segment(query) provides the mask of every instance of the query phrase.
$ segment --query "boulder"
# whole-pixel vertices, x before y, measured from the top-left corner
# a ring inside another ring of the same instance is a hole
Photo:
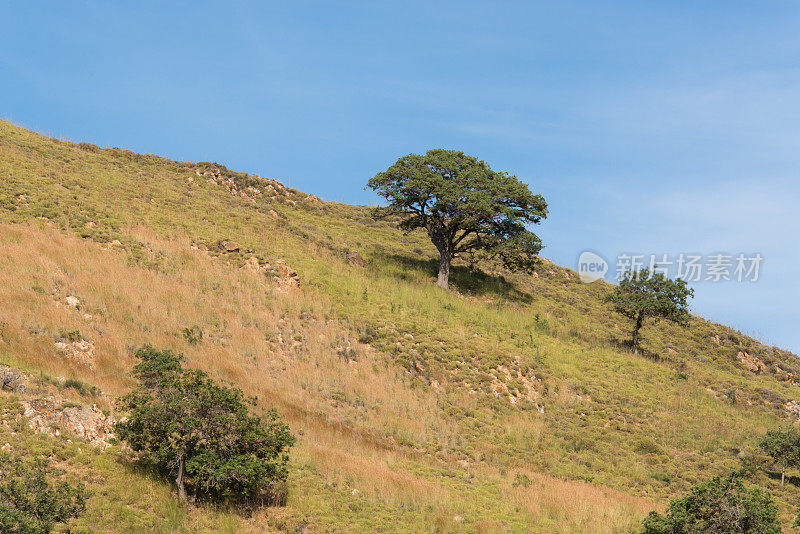
[[[224,251],[229,253],[238,252],[240,248],[237,242],[228,240],[220,241],[220,245]]]

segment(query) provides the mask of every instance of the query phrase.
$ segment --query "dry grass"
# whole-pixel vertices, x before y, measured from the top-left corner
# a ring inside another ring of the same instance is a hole
[[[543,532],[589,532],[602,533],[636,531],[641,518],[655,507],[651,500],[632,496],[616,491],[585,483],[561,480],[539,473],[523,470],[514,470],[510,473],[517,484],[504,483],[502,488],[503,498],[521,507],[529,513],[531,520],[539,523]]]
[[[309,463],[325,482],[356,489],[366,498],[396,509],[434,510],[436,517],[448,517],[463,507],[463,495],[446,480],[412,466],[438,465],[430,456],[401,443],[445,443],[457,440],[458,423],[442,413],[434,390],[411,387],[406,371],[392,365],[381,353],[357,341],[331,317],[331,306],[318,296],[299,289],[284,289],[267,275],[245,268],[234,268],[198,249],[183,235],[164,239],[140,227],[129,233],[146,246],[153,268],[133,261],[124,249],[67,236],[44,222],[24,225],[0,225],[0,291],[2,331],[0,355],[10,363],[56,376],[74,377],[102,388],[110,406],[114,397],[128,388],[133,349],[147,343],[186,354],[189,364],[206,370],[260,398],[262,407],[276,407],[300,436],[295,458]],[[577,505],[546,489],[551,479],[541,478],[537,483],[549,497],[545,504],[532,505],[538,494],[504,485],[501,498],[519,502],[529,516],[573,517]],[[64,356],[53,343],[61,332],[77,330],[95,346],[94,370]],[[521,445],[541,433],[541,420],[519,417],[506,421],[509,442]],[[204,331],[201,343],[188,344],[181,330],[196,325]],[[613,500],[597,490],[585,489],[579,499],[588,502],[602,496],[602,507]],[[79,310],[66,305],[68,295],[80,298]],[[626,507],[629,517],[639,518],[643,511]],[[499,480],[497,473],[485,472],[486,481]],[[559,489],[567,484],[553,479]]]

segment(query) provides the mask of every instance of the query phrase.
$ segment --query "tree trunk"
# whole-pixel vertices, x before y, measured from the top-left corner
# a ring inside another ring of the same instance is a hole
[[[444,252],[440,251],[440,260],[438,276],[437,282],[437,286],[438,286],[444,289],[449,289],[449,280],[451,260],[451,256],[448,252]]]
[[[632,335],[632,342],[635,353],[638,355],[638,351],[639,347],[640,337],[639,333],[642,326],[643,320],[643,314],[640,312],[637,316],[636,321]]]
[[[185,464],[183,455],[180,455],[178,462],[178,473],[176,479],[176,483],[178,491],[179,500],[183,503],[185,503],[187,499],[184,482],[184,472]]]
[[[781,480],[781,487],[785,486],[784,485],[785,473],[785,467],[786,466],[782,467]]]

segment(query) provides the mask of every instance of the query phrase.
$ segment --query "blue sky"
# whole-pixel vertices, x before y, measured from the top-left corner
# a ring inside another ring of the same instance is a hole
[[[761,279],[755,283],[695,283],[694,311],[798,352],[800,348],[797,307],[800,300],[797,205],[800,195],[800,5],[795,2],[341,2],[209,3],[13,2],[0,2],[0,116],[45,132],[187,160],[210,160],[286,182],[330,200],[375,204],[377,198],[363,189],[366,180],[402,155],[435,147],[460,148],[520,177],[550,202],[551,216],[538,230],[547,246],[544,255],[572,267],[581,251],[591,248],[612,261],[621,251],[662,254],[762,253]]]

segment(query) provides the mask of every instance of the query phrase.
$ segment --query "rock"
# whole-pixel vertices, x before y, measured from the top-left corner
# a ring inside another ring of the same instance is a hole
[[[64,352],[67,358],[73,360],[86,366],[90,369],[94,369],[95,365],[95,360],[94,345],[90,342],[86,340],[78,340],[80,341],[72,342],[60,341],[55,343],[56,348]]]
[[[119,240],[115,239],[111,242],[112,247],[113,246],[121,246],[122,244]]]
[[[739,351],[737,355],[742,363],[752,372],[756,374],[761,374],[766,368],[765,364],[758,358],[749,354],[748,352]]]
[[[9,444],[11,443],[6,443],[1,447],[0,448],[4,451],[10,451],[12,448],[13,447]]]
[[[66,304],[69,306],[77,309],[80,305],[80,303],[79,299],[75,296],[67,296],[65,300]]]
[[[228,240],[220,241],[220,245],[224,251],[229,253],[238,252],[240,247],[236,242]]]
[[[299,287],[299,274],[287,264],[284,260],[280,259],[276,261],[276,270],[279,277],[279,283],[285,287]]]
[[[0,389],[19,393],[23,393],[26,389],[26,383],[27,381],[25,375],[19,371],[5,365],[0,365]]]
[[[258,258],[252,255],[247,261],[245,265],[246,268],[255,272],[260,272],[265,269],[260,265]]]
[[[352,265],[365,266],[365,261],[358,251],[350,250],[347,254],[347,258],[348,262]]]
[[[800,420],[800,403],[794,400],[790,400],[784,404],[784,409],[787,413],[795,418],[795,419]]]
[[[91,408],[86,405],[61,407],[54,398],[41,398],[20,401],[23,407],[25,416],[31,429],[37,432],[58,436],[65,430],[96,446],[109,446],[113,433],[114,421],[112,417],[106,416],[94,404]]]
[[[532,276],[534,279],[538,279],[539,278],[539,274],[536,272],[535,271],[532,275]]]
[[[712,337],[712,341],[717,345],[721,345],[719,344],[721,343],[719,335],[716,335]]]

